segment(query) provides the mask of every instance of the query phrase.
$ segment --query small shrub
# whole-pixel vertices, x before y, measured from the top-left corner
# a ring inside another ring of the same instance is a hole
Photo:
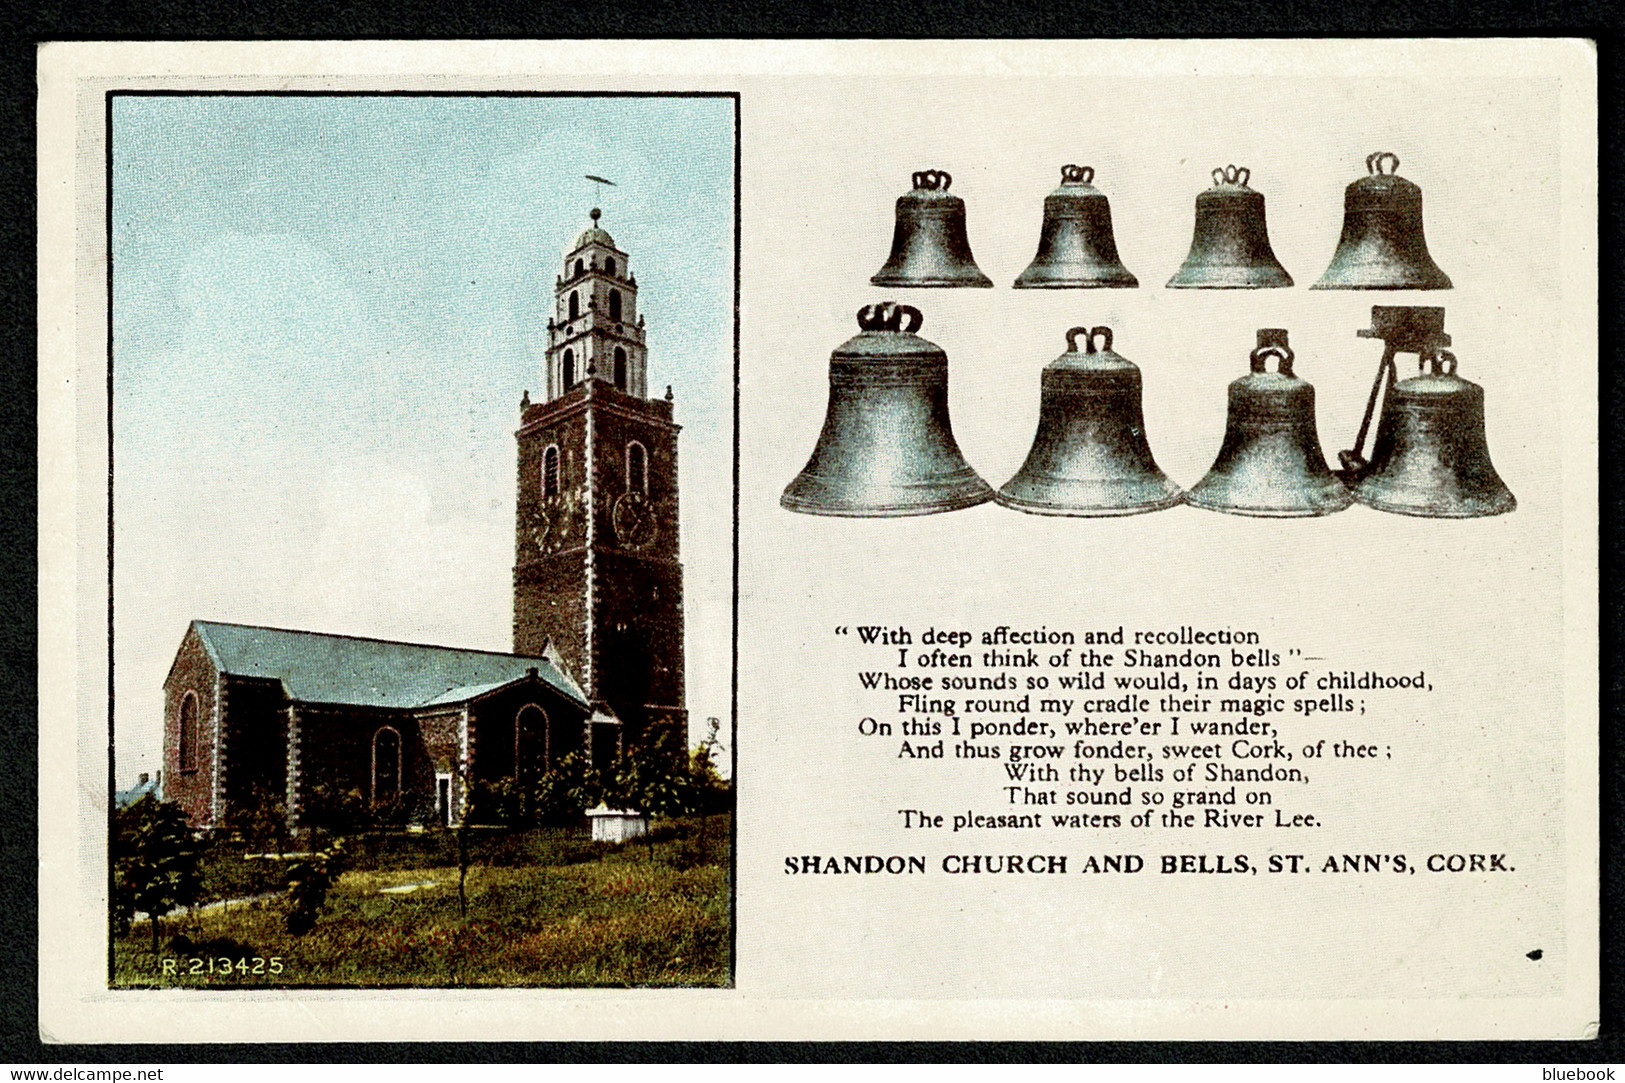
[[[342,862],[342,841],[335,841],[331,848],[294,863],[288,871],[285,895],[289,908],[285,918],[285,927],[290,934],[303,937],[313,929],[332,885],[340,874]]]

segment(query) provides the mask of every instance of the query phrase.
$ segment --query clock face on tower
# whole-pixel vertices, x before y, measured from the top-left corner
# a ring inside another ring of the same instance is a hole
[[[579,538],[582,532],[584,509],[582,495],[577,489],[538,497],[532,508],[525,516],[523,536],[525,547],[538,555],[547,555],[566,550],[572,543],[572,538]]]
[[[617,539],[624,548],[635,551],[647,548],[656,539],[657,531],[653,506],[645,494],[635,491],[624,493],[616,499],[611,511],[611,523]]]
[[[558,549],[560,532],[556,528],[558,513],[557,507],[540,506],[532,510],[527,519],[526,526],[527,538],[537,553],[544,554],[550,553]]]

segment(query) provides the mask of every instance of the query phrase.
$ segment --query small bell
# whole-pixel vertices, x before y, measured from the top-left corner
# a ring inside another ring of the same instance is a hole
[[[1433,262],[1424,237],[1421,188],[1396,174],[1400,159],[1388,152],[1377,152],[1366,159],[1369,174],[1348,184],[1345,195],[1345,215],[1340,240],[1329,267],[1312,289],[1452,289],[1451,279]]]
[[[1265,517],[1300,517],[1326,515],[1348,508],[1353,497],[1328,467],[1321,449],[1315,421],[1314,387],[1292,373],[1293,355],[1284,329],[1259,329],[1256,348],[1251,355],[1251,373],[1230,383],[1227,429],[1221,450],[1206,476],[1186,493],[1186,503],[1218,512]],[[1277,373],[1266,372],[1266,361],[1273,356],[1279,361]]]
[[[829,374],[830,390],[825,422],[809,461],[780,497],[782,506],[792,511],[840,516],[903,516],[949,511],[986,502],[994,493],[965,461],[951,432],[947,397],[948,357],[940,347],[916,335],[922,320],[918,309],[886,303],[864,307],[858,315],[861,332],[832,351]]]
[[[1068,350],[1042,371],[1040,418],[1032,447],[1021,469],[1000,490],[995,499],[1002,505],[1037,514],[1089,516],[1125,515],[1161,510],[1182,502],[1181,490],[1156,465],[1144,433],[1141,369],[1113,351],[1110,327],[1076,328],[1067,331]],[[1086,351],[1078,351],[1077,337],[1085,335]]]
[[[1126,288],[1139,286],[1137,280],[1120,261],[1114,237],[1109,202],[1105,195],[1092,186],[1093,167],[1070,165],[1062,166],[1062,184],[1046,197],[1037,256],[1014,283],[1015,288]]]
[[[897,198],[892,252],[883,267],[870,279],[874,285],[886,287],[992,287],[993,283],[976,265],[968,240],[964,200],[947,192],[953,178],[946,171],[930,170],[913,173],[913,190]]]
[[[1451,341],[1443,332],[1443,309],[1402,306],[1374,306],[1372,329],[1357,332],[1361,337],[1384,338],[1386,346],[1354,449],[1341,454],[1345,478],[1352,486],[1355,499],[1379,510],[1422,517],[1467,518],[1500,515],[1514,510],[1517,501],[1493,467],[1486,441],[1483,388],[1456,375],[1456,357],[1443,347]],[[1396,382],[1395,353],[1418,353],[1422,374]],[[1361,453],[1378,397],[1383,404],[1369,463]]]
[[[1197,195],[1192,246],[1182,266],[1167,284],[1167,288],[1277,288],[1293,286],[1292,279],[1274,255],[1267,234],[1264,196],[1247,186],[1251,171],[1231,165],[1213,170],[1214,186]]]
[[[1365,168],[1370,175],[1353,181],[1342,196],[1342,236],[1337,239],[1337,251],[1322,278],[1309,289],[1449,289],[1449,276],[1440,270],[1427,249],[1427,238],[1422,233],[1422,189],[1395,173],[1400,159],[1385,150],[1365,157]]]

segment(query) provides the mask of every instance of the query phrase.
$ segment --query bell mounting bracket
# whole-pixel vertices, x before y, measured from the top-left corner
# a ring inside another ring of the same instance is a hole
[[[1250,170],[1246,167],[1240,167],[1232,164],[1221,167],[1216,167],[1211,174],[1215,186],[1225,185],[1247,187],[1250,179]]]
[[[1288,343],[1288,333],[1286,329],[1276,328],[1262,328],[1257,330],[1257,345],[1250,355],[1250,364],[1252,373],[1264,373],[1267,369],[1267,361],[1271,356],[1277,359],[1277,367],[1280,374],[1286,376],[1293,376],[1292,367],[1295,355]]]
[[[912,174],[912,184],[915,189],[940,190],[946,191],[951,186],[952,178],[948,171],[932,169],[930,170],[918,171]]]
[[[1091,184],[1096,171],[1090,166],[1081,166],[1073,164],[1067,164],[1062,167],[1062,181],[1066,184]]]
[[[1449,373],[1454,374],[1456,365],[1454,355],[1442,348],[1451,345],[1451,338],[1444,330],[1445,309],[1437,306],[1379,306],[1372,308],[1372,327],[1356,331],[1358,337],[1384,340],[1385,347],[1353,449],[1338,453],[1346,478],[1353,480],[1362,475],[1369,465],[1364,455],[1364,448],[1378,404],[1397,380],[1396,355],[1404,352],[1417,354],[1419,367],[1424,370],[1430,366],[1437,375],[1447,363]],[[1368,157],[1368,167],[1377,173],[1385,156],[1398,165],[1397,156],[1384,152]]]
[[[1395,354],[1413,353],[1418,355],[1419,363],[1425,365],[1428,359],[1441,348],[1451,345],[1451,338],[1444,330],[1445,309],[1441,307],[1427,306],[1393,306],[1379,305],[1372,308],[1372,327],[1356,331],[1358,337],[1380,339],[1386,343],[1384,361],[1391,365]]]

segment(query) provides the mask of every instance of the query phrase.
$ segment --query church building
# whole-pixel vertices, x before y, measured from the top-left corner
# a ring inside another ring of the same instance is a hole
[[[220,828],[234,813],[265,803],[279,803],[292,827],[317,825],[334,793],[357,797],[375,808],[403,809],[417,822],[459,823],[470,783],[510,781],[526,787],[564,756],[576,751],[601,767],[623,752],[651,748],[662,731],[675,752],[686,745],[682,588],[678,543],[677,436],[671,388],[660,398],[647,398],[647,349],[630,260],[602,227],[595,207],[555,281],[555,312],[547,322],[545,397],[520,403],[512,654],[197,620],[190,623],[164,685],[164,797],[181,805],[195,828]]]

